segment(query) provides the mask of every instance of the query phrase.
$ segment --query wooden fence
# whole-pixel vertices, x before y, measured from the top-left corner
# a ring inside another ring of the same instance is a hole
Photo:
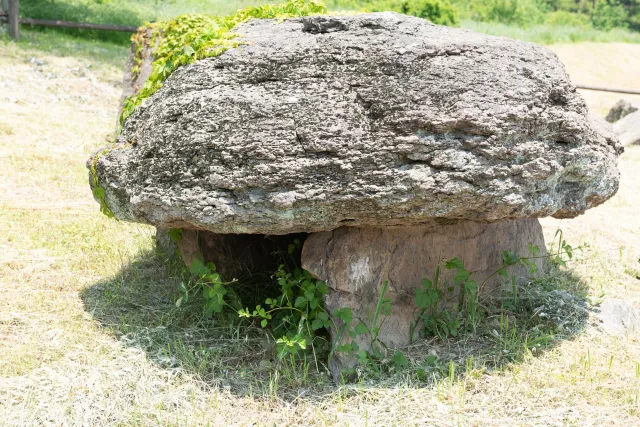
[[[15,40],[19,38],[19,24],[41,26],[71,28],[88,29],[127,32],[132,33],[136,31],[137,27],[102,24],[82,23],[54,20],[48,20],[25,18],[19,18],[19,0],[0,0],[0,23],[8,24],[8,31],[11,38]]]

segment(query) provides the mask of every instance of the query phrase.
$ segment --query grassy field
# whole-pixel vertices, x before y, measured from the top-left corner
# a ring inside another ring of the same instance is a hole
[[[489,348],[482,348],[472,336],[449,344],[423,340],[405,350],[413,363],[410,370],[336,388],[321,365],[293,366],[273,358],[272,343],[261,331],[203,319],[195,306],[174,307],[180,275],[167,259],[153,250],[152,228],[113,221],[101,215],[89,191],[85,160],[114,131],[126,47],[45,33],[25,32],[19,45],[0,38],[0,418],[2,426],[49,425],[215,425],[366,425],[503,426],[508,425],[627,426],[640,424],[640,343],[635,335],[614,337],[603,332],[592,314],[585,331],[576,336],[550,337],[551,345],[536,351],[536,345],[513,350],[515,338],[500,330]],[[557,272],[553,285],[587,297],[593,307],[606,297],[640,303],[640,148],[630,148],[621,158],[622,180],[620,192],[611,200],[576,220],[543,220],[548,242],[559,226],[572,244],[589,244],[567,271]],[[576,82],[622,86],[636,82],[640,52],[635,44],[552,45]],[[585,92],[590,108],[601,114],[619,97]],[[439,366],[423,379],[420,362],[428,355],[437,355]],[[490,370],[484,360],[500,361]]]

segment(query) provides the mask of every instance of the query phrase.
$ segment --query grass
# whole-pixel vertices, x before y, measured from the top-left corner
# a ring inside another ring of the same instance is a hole
[[[533,314],[535,308],[558,301],[553,292],[567,291],[593,302],[612,297],[638,303],[640,240],[640,148],[631,148],[621,157],[622,181],[620,192],[611,201],[575,220],[542,220],[549,242],[559,225],[570,242],[591,244],[569,268],[544,279],[528,294],[522,294],[523,307],[509,321],[499,316],[489,319],[482,336],[467,336],[461,341],[422,340],[405,350],[411,365],[408,369],[336,388],[319,362],[291,363],[274,358],[271,341],[261,330],[204,319],[197,308],[198,300],[178,309],[174,304],[181,275],[167,257],[154,251],[152,228],[110,220],[100,214],[88,187],[87,158],[114,131],[126,47],[49,33],[25,31],[19,44],[0,38],[0,418],[6,426],[45,425],[440,425],[639,425],[640,345],[636,335],[614,337],[603,333],[592,318],[586,323],[570,310],[561,310],[564,320],[578,319],[568,332],[550,328]],[[597,52],[607,52],[606,62],[624,62],[636,46],[578,45],[553,47],[562,58],[574,55],[567,65],[570,74],[592,79],[601,72]],[[617,78],[634,79],[634,67],[621,68],[597,78],[615,85]],[[594,97],[588,105],[601,105]]]
[[[589,85],[637,90],[640,89],[638,78],[630,70],[640,70],[640,44],[610,43],[589,43],[556,44],[549,46],[559,57],[564,64],[574,84]],[[585,99],[591,111],[595,114],[604,117],[612,106],[621,98],[629,99],[640,103],[640,95],[623,95],[616,93],[600,92],[581,90],[581,94]]]
[[[491,35],[507,37],[546,45],[564,43],[592,42],[605,43],[617,42],[622,43],[640,43],[640,33],[618,28],[613,29],[609,31],[604,31],[588,27],[557,26],[545,24],[539,24],[526,27],[496,23],[479,22],[468,20],[463,20],[460,27],[470,30]]]

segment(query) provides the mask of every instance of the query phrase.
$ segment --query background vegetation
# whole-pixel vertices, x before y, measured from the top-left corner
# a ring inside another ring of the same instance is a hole
[[[611,41],[640,42],[640,0],[383,0],[326,0],[327,5],[334,10],[361,10],[376,11],[391,10],[429,19],[438,24],[458,26],[495,35],[503,35],[541,43],[587,41]],[[30,0],[21,0],[21,14],[25,17],[135,26],[151,21],[163,20],[184,13],[208,13],[227,14],[245,6],[263,3],[267,0]],[[59,31],[121,43],[128,43],[129,34],[67,29]]]

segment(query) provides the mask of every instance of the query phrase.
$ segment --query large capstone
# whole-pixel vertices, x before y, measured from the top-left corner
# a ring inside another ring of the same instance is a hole
[[[610,198],[617,191],[619,176],[616,160],[621,149],[615,137],[590,118],[585,105],[554,53],[537,45],[435,25],[421,19],[390,13],[344,16],[318,16],[283,21],[255,19],[237,28],[241,45],[215,58],[203,59],[179,69],[127,119],[116,145],[98,152],[95,164],[97,182],[105,191],[105,201],[117,218],[165,227],[184,227],[220,233],[282,234],[331,230],[341,226],[376,227],[426,226],[464,221],[489,222],[547,216],[571,218]]]

